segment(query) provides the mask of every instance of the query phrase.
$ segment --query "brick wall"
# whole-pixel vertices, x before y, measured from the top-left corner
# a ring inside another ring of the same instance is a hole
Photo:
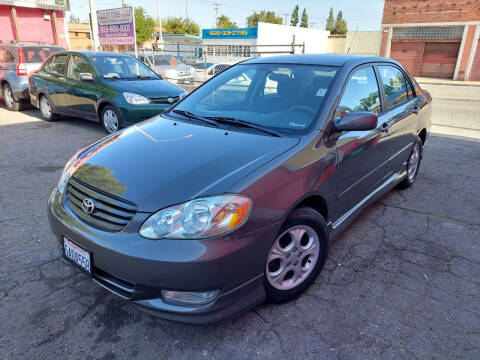
[[[480,0],[385,0],[383,15],[382,24],[424,23],[435,22],[455,22],[480,21]]]

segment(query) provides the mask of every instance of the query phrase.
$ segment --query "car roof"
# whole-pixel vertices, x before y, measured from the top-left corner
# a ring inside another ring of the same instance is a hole
[[[114,52],[96,51],[69,51],[66,53],[77,53],[83,55],[88,58],[95,56],[132,56],[130,55],[119,53]]]
[[[288,64],[320,65],[341,67],[348,63],[357,64],[379,61],[386,62],[384,61],[395,63],[392,59],[381,57],[374,57],[357,55],[343,54],[295,54],[293,55],[285,55],[259,58],[245,61],[244,63],[258,64],[265,63]]]

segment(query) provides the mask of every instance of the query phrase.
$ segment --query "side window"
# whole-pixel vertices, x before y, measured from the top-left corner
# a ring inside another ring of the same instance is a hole
[[[379,92],[376,76],[372,67],[365,67],[355,71],[348,81],[340,102],[335,112],[334,118],[335,120],[341,118],[347,114],[347,113],[354,112],[368,111],[378,113],[381,111]]]
[[[15,63],[16,61],[15,57],[11,51],[9,49],[5,48],[0,48],[0,62],[3,63]]]
[[[409,96],[408,93],[406,80],[402,72],[397,68],[393,66],[378,66],[379,73],[382,80],[385,95],[386,103],[386,107],[390,108],[403,103],[407,101]]]
[[[80,73],[91,73],[93,76],[93,73],[90,66],[88,62],[84,57],[76,55],[74,55],[70,57],[68,64],[67,77],[72,79],[79,80],[80,80]]]
[[[58,55],[56,56],[48,62],[45,68],[45,70],[51,73],[58,75],[65,76],[65,74],[67,55],[65,54],[61,54],[63,55]]]

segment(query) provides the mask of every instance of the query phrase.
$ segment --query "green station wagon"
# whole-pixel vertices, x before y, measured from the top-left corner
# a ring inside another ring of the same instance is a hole
[[[42,67],[29,78],[30,94],[30,102],[39,109],[44,119],[48,121],[57,120],[60,114],[70,115],[100,122],[108,133],[114,132],[123,127],[143,121],[161,113],[178,101],[187,94],[183,89],[165,81],[161,77],[140,61],[131,56],[115,53],[87,51],[83,52],[63,52],[57,53],[46,60]]]

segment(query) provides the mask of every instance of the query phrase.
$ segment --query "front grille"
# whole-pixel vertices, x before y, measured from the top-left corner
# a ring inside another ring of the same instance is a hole
[[[162,97],[154,97],[150,98],[150,100],[152,103],[159,104],[164,104],[171,105],[179,101],[179,96],[166,96]],[[169,99],[172,99],[170,102]]]
[[[90,225],[100,229],[114,232],[122,230],[126,226],[137,211],[136,205],[127,201],[92,187],[72,177],[69,181],[67,191],[67,203],[70,209],[80,218]],[[87,198],[93,200],[95,206],[94,211],[90,214],[86,213],[82,207],[82,202]]]

